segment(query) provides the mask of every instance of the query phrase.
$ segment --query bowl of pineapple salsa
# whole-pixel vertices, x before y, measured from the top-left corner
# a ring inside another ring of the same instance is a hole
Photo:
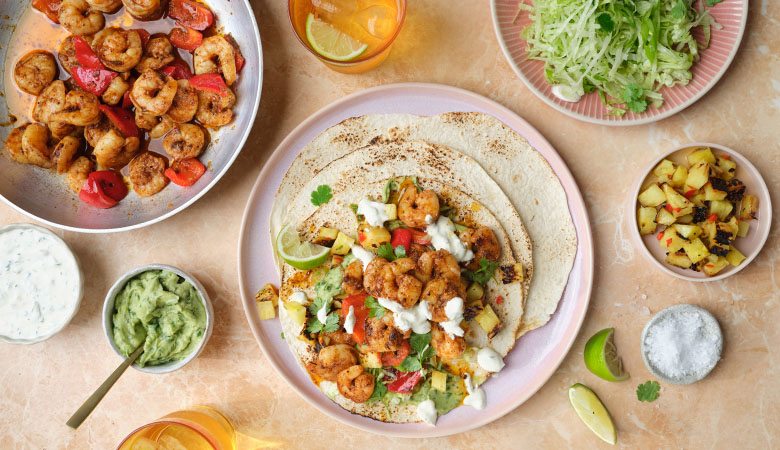
[[[721,279],[734,274],[749,264],[760,251],[768,237],[772,212],[768,189],[758,170],[744,157],[732,149],[712,143],[695,143],[676,148],[656,159],[635,185],[630,201],[635,215],[635,220],[631,235],[648,258],[661,269],[677,277],[692,281],[709,281]]]

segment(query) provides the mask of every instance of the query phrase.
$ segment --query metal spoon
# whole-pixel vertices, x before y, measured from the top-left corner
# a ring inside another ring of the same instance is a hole
[[[134,351],[131,355],[124,360],[114,371],[81,406],[70,418],[66,423],[70,428],[77,429],[95,408],[114,384],[130,365],[136,360],[143,350],[143,341]]]

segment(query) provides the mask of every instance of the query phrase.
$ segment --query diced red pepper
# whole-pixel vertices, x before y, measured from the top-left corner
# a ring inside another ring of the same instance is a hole
[[[504,299],[503,296],[498,296],[496,300],[496,304],[500,304],[502,303]]]
[[[180,59],[176,59],[170,63],[166,66],[159,70],[164,74],[172,77],[176,80],[189,79],[193,77],[193,75],[187,63]]]
[[[363,344],[365,340],[365,322],[369,314],[369,310],[365,305],[365,300],[369,295],[364,293],[350,296],[342,300],[342,313],[345,317],[348,313],[350,306],[353,307],[353,312],[355,316],[355,327],[354,325],[352,336],[358,344]]]
[[[364,242],[364,241],[366,238],[365,234],[361,233],[358,233],[358,239],[360,243]]]
[[[340,265],[343,261],[343,257],[342,257],[338,255],[334,255],[332,258],[331,265],[334,266]]]
[[[60,6],[62,0],[33,0],[32,3],[33,8],[43,13],[53,22],[59,24],[58,13]]]
[[[666,242],[666,246],[669,247],[671,244],[673,240],[672,238],[668,238]]]
[[[712,268],[715,266],[712,264],[706,264],[705,267]]]
[[[130,98],[130,89],[128,89],[123,96],[122,102],[121,105],[122,108],[129,108],[133,107],[133,104],[131,99]],[[129,84],[132,86],[132,83]]]
[[[193,51],[199,47],[203,39],[203,36],[200,32],[188,27],[182,25],[184,28],[173,28],[170,33],[170,41],[173,46],[188,51]]]
[[[406,358],[410,354],[411,350],[408,340],[404,340],[402,346],[398,350],[394,351],[387,351],[381,353],[381,358],[382,366],[387,367],[392,367],[400,365]]]
[[[142,43],[142,48],[144,48],[145,49],[151,37],[150,33],[147,30],[138,28],[140,29],[134,29],[139,35],[140,38]]]
[[[189,79],[190,83],[195,89],[215,93],[221,96],[228,96],[228,89],[222,76],[217,73],[208,73],[194,76]]]
[[[203,31],[213,24],[214,20],[213,13],[206,6],[191,0],[171,0],[168,13],[170,17],[176,19],[184,25],[195,30]]]
[[[98,55],[94,52],[89,43],[80,36],[74,36],[73,42],[76,58],[81,66],[91,69],[106,70],[106,68],[99,59]]]
[[[678,207],[676,208],[671,205],[667,203],[664,208],[670,212],[678,212],[678,214],[681,210],[682,209]]]
[[[86,182],[79,193],[79,199],[83,202],[91,206],[101,209],[106,209],[114,206],[127,195],[127,188],[118,175],[112,171],[98,171],[90,173]]]
[[[719,217],[718,214],[714,214],[714,213],[709,216],[708,217],[707,219],[709,223],[714,223],[718,218]]]
[[[235,49],[235,61],[236,69],[237,73],[241,72],[241,71],[245,64],[245,59],[241,53],[238,49]]]
[[[410,393],[423,376],[420,370],[419,370],[414,372],[403,372],[397,371],[397,379],[386,386],[390,392],[402,393],[406,394]]]
[[[730,159],[730,155],[726,154],[722,155],[721,154],[721,158],[726,159],[724,160],[728,160]]]
[[[423,245],[430,245],[431,243],[430,237],[423,231],[417,229],[409,228],[412,238],[412,242],[416,244]]]
[[[174,184],[181,186],[191,186],[205,173],[206,169],[204,165],[200,161],[195,158],[188,158],[190,159],[176,160],[171,164],[171,167],[167,168],[164,173]]]
[[[133,113],[126,109],[119,107],[113,107],[101,104],[99,108],[109,119],[112,123],[115,126],[122,132],[125,137],[139,137],[139,131],[135,121]]]
[[[659,232],[657,235],[657,240],[661,241],[664,235],[664,232]]]
[[[402,228],[398,228],[392,231],[391,246],[395,249],[398,245],[403,246],[408,256],[412,240],[412,233],[408,229]]]
[[[98,96],[102,95],[114,78],[118,76],[118,73],[109,70],[93,69],[86,68],[86,67],[77,66],[72,69],[73,80],[83,89]]]
[[[689,198],[695,195],[697,191],[696,189],[693,189],[686,192],[685,192],[684,196],[687,198]]]

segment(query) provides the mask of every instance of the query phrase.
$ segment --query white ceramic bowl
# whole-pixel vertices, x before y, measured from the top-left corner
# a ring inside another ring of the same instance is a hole
[[[78,311],[83,295],[83,272],[76,255],[64,240],[49,230],[40,226],[28,223],[19,223],[17,224],[10,224],[0,228],[0,234],[15,229],[25,228],[35,230],[50,236],[56,241],[65,247],[73,258],[75,262],[77,270],[77,298],[71,311],[64,322],[50,333],[31,339],[16,339],[0,335],[0,342],[4,342],[16,344],[32,344],[44,341],[58,333],[69,324]]]
[[[758,254],[768,238],[772,219],[772,207],[768,189],[759,171],[744,157],[732,149],[714,143],[692,143],[677,147],[653,160],[638,179],[630,193],[626,214],[631,214],[633,218],[627,221],[630,225],[630,236],[643,255],[664,272],[685,280],[699,282],[720,280],[735,274],[748,265]],[[736,177],[746,185],[746,194],[756,195],[759,200],[758,218],[749,222],[750,226],[747,236],[735,239],[735,247],[745,255],[746,259],[737,267],[729,265],[714,276],[710,277],[703,273],[670,265],[665,262],[666,251],[658,243],[656,233],[644,236],[640,235],[635,213],[639,205],[637,199],[639,193],[656,179],[651,171],[665,158],[677,163],[683,163],[691,147],[709,146],[716,155],[727,154],[737,165]]]
[[[109,290],[104,302],[103,311],[103,329],[106,337],[112,349],[124,360],[124,355],[117,347],[113,339],[113,317],[115,297],[130,279],[144,272],[151,270],[167,270],[177,274],[193,285],[203,301],[206,313],[206,330],[199,346],[184,359],[159,365],[150,365],[143,367],[133,364],[133,368],[140,371],[150,373],[166,373],[174,371],[186,365],[200,354],[213,332],[214,311],[209,297],[205,289],[194,277],[178,268],[161,264],[150,264],[133,269],[121,276]]]

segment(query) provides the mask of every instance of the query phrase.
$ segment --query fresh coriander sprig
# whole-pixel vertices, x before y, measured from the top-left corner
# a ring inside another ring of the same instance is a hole
[[[422,369],[423,363],[434,355],[434,350],[430,345],[431,337],[431,333],[421,334],[413,333],[410,339],[410,346],[411,352],[404,360],[399,367],[402,370],[406,372],[413,372]]]
[[[657,399],[659,396],[660,384],[656,381],[648,381],[638,386],[636,391],[638,400],[644,402],[651,402]]]
[[[370,317],[380,319],[382,318],[386,310],[373,296],[367,296],[364,303],[369,310]]]
[[[320,206],[328,202],[332,197],[331,188],[327,185],[319,185],[316,190],[311,192],[311,201],[314,206]]]
[[[464,271],[464,276],[471,281],[475,282],[484,287],[490,279],[495,280],[495,271],[498,267],[498,262],[492,262],[483,257],[479,262],[480,268],[475,271],[468,270]]]
[[[647,109],[648,102],[645,98],[644,90],[635,84],[628,84],[623,91],[623,99],[626,103],[626,107],[633,112],[638,114],[643,112]]]

